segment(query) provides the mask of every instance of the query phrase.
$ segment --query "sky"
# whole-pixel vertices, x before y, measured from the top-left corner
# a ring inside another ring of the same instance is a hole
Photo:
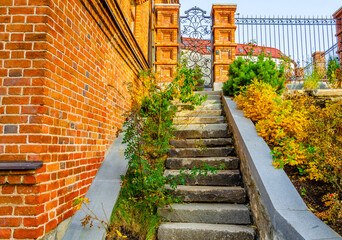
[[[180,0],[181,8],[181,15],[184,15],[184,11],[192,7],[196,6],[201,8],[206,11],[210,16],[211,7],[213,3],[222,4],[227,4],[232,3],[237,4],[237,10],[236,12],[240,14],[240,16],[285,16],[318,16],[331,17],[333,13],[337,11],[342,5],[342,0]]]

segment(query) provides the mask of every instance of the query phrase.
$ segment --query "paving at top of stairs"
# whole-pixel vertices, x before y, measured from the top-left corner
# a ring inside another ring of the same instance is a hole
[[[158,210],[163,218],[171,223],[163,223],[158,230],[158,238],[159,240],[220,239],[253,240],[255,236],[255,230],[249,226],[251,222],[250,212],[246,206],[247,200],[247,195],[242,183],[242,179],[239,169],[239,160],[236,156],[232,136],[222,112],[221,97],[219,92],[209,92],[203,91],[196,94],[209,94],[202,106],[198,106],[193,110],[186,104],[173,103],[181,111],[177,112],[174,120],[175,138],[170,141],[171,148],[169,150],[168,157],[165,163],[166,170],[163,176],[171,176],[176,179],[180,179],[181,173],[190,171],[182,169],[200,168],[204,166],[214,166],[221,167],[224,163],[224,169],[218,170],[216,175],[210,172],[193,176],[183,176],[184,185],[178,185],[175,190],[166,184],[165,189],[169,189],[175,198],[182,200],[185,204],[174,204],[169,208],[162,208]]]

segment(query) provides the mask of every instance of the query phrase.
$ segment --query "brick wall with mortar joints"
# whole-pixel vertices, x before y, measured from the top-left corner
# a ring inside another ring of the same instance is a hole
[[[236,5],[213,5],[211,14],[213,23],[213,30],[212,28],[214,42],[213,45],[214,60],[213,64],[214,72],[214,82],[225,82],[228,78],[227,74],[228,74],[229,65],[232,63],[235,58],[235,49],[237,45],[235,42],[235,32],[236,28],[235,21],[235,17]],[[222,41],[225,37],[227,41]]]
[[[134,34],[146,58],[148,57],[148,56],[149,30],[150,32],[148,25],[149,27],[149,18],[150,14],[152,14],[150,11],[150,1],[146,1],[142,3],[137,3],[136,7],[136,11],[135,26]]]
[[[170,82],[174,76],[176,72],[176,66],[178,61],[179,41],[178,35],[179,33],[179,22],[178,20],[179,16],[179,12],[180,4],[174,4],[170,5],[168,4],[156,4],[155,7],[155,34],[154,38],[156,50],[155,55],[155,64],[156,72],[164,82]]]
[[[106,16],[98,16],[94,10],[101,11],[99,6],[90,6],[87,1],[35,0],[2,0],[0,4],[0,92],[1,96],[0,117],[0,160],[44,160],[44,167],[34,172],[0,172],[1,193],[0,202],[0,238],[36,238],[51,230],[59,223],[73,214],[72,203],[75,197],[85,194],[104,157],[105,152],[124,120],[122,113],[129,109],[129,93],[124,81],[134,80],[140,69],[129,50]]]
[[[126,1],[128,0],[117,0],[118,4],[119,4],[120,8],[123,13],[125,17],[125,19],[129,25],[130,26],[132,26],[133,21],[135,20],[134,17],[134,13],[131,11],[134,9],[133,6],[138,4],[135,0],[131,1],[133,0]],[[114,2],[116,0],[110,0],[110,2]]]

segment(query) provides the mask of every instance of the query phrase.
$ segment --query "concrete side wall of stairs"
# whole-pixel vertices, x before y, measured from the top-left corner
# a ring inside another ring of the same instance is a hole
[[[257,133],[253,124],[250,120],[245,118],[243,112],[237,109],[236,104],[230,98],[222,96],[224,110],[230,124],[230,128],[234,137],[237,154],[241,160],[240,167],[250,202],[254,222],[257,226],[260,239],[278,239],[282,240],[303,239],[307,240],[328,239],[341,240],[342,238],[327,225],[310,212],[287,176],[285,172],[281,169],[275,169],[271,163],[272,159],[269,148],[266,143]]]

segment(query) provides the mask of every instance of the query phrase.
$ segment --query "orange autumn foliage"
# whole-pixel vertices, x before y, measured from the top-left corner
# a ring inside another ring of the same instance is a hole
[[[342,101],[337,101],[329,103],[323,108],[316,105],[314,99],[305,95],[286,96],[282,97],[276,94],[275,89],[268,85],[257,80],[254,80],[253,84],[245,88],[243,92],[234,99],[237,103],[238,107],[244,111],[246,117],[249,117],[256,125],[256,129],[259,135],[262,136],[272,149],[273,159],[273,163],[276,168],[281,168],[286,165],[296,166],[300,175],[304,178],[312,180],[321,181],[331,184],[336,191],[334,206],[341,202],[342,192],[341,184],[342,178]],[[333,208],[320,215],[328,216],[326,219],[330,220],[329,216],[335,215],[341,217],[341,213],[337,214]]]

